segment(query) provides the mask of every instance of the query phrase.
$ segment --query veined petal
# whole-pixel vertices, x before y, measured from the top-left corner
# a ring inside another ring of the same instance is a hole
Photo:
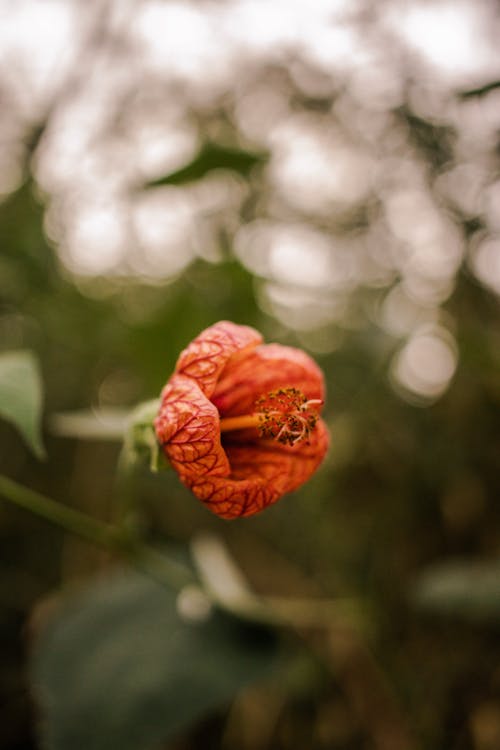
[[[272,452],[264,458],[258,455],[259,467],[254,466],[254,473],[245,478],[236,478],[232,476],[225,478],[214,476],[200,476],[192,483],[186,482],[195,495],[212,511],[224,519],[231,519],[254,515],[275,502],[284,494],[286,485],[286,474],[283,470],[281,458]],[[247,448],[241,447],[243,461],[247,461],[252,452]]]
[[[322,462],[327,451],[329,443],[329,435],[325,425],[320,419],[308,442],[291,446],[281,445],[272,441],[262,440],[246,445],[236,443],[227,445],[226,450],[231,466],[231,477],[238,477],[240,490],[235,486],[231,506],[227,508],[228,513],[227,518],[251,516],[263,510],[280,499],[282,495],[298,488],[308,480]],[[221,515],[216,505],[210,509]],[[210,499],[206,503],[210,507]]]
[[[325,386],[322,372],[314,360],[301,350],[277,344],[264,344],[253,349],[244,356],[229,361],[221,373],[211,398],[222,416],[234,416],[251,412],[257,399],[276,389],[292,387],[299,389],[308,399],[325,399]]]
[[[228,519],[254,515],[275,502],[284,494],[299,487],[313,474],[325,456],[329,441],[327,427],[316,415],[309,430],[298,440],[280,442],[265,436],[261,428],[243,418],[254,417],[255,402],[279,389],[284,389],[305,399],[323,401],[325,390],[322,372],[313,360],[300,350],[275,344],[260,345],[261,337],[254,329],[223,321],[202,332],[180,355],[175,372],[162,392],[160,409],[154,424],[158,440],[180,478],[207,507],[221,517]],[[242,417],[243,429],[236,425],[229,428],[226,421],[222,439],[220,416]]]
[[[210,398],[221,373],[230,359],[240,353],[249,351],[262,342],[262,336],[252,327],[237,325],[228,321],[221,321],[206,329],[194,339],[180,355],[175,368],[176,373],[195,380],[204,394]]]
[[[286,469],[282,469],[283,452],[270,450],[258,466],[252,462],[252,448],[245,446],[241,452],[234,450],[237,465],[234,471],[220,441],[219,416],[216,408],[204,395],[196,382],[184,376],[174,375],[162,392],[160,411],[155,421],[157,436],[170,461],[180,478],[206,506],[223,518],[234,518],[255,513],[277,500],[284,493],[288,480]]]
[[[196,381],[181,375],[173,375],[161,394],[161,406],[155,422],[155,428],[158,440],[181,479],[190,486],[190,478],[216,475],[225,477],[230,474],[229,461],[221,445],[219,426],[220,421],[217,409],[204,395]]]
[[[327,452],[329,445],[329,433],[324,421],[319,419],[314,429],[310,434],[308,440],[293,446],[281,446],[288,454],[289,465],[287,471],[287,476],[288,480],[286,492],[291,492],[298,488],[307,481],[318,468],[322,462]]]

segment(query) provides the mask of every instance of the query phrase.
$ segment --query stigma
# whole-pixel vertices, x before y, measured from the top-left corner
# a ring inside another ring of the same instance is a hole
[[[290,387],[273,391],[259,398],[255,403],[255,411],[251,414],[222,419],[220,423],[220,432],[227,432],[254,427],[258,429],[260,437],[275,440],[279,443],[292,446],[303,441],[307,441],[311,432],[315,427],[319,418],[318,410],[324,402],[320,399],[308,399],[298,388]]]

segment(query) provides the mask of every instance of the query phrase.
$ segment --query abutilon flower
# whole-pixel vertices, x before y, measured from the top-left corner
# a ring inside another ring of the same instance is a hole
[[[319,416],[324,401],[325,391],[323,375],[316,363],[300,349],[274,344],[263,344],[261,335],[253,328],[222,321],[203,331],[180,355],[173,374],[162,391],[160,408],[155,424],[157,438],[171,464],[184,484],[212,511],[221,517],[228,519],[256,514],[305,482],[319,466],[327,451],[329,439],[326,426]]]

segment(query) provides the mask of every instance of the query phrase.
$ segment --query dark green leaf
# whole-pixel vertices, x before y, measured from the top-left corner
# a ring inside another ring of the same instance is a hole
[[[42,407],[42,385],[37,362],[30,351],[15,351],[0,354],[0,416],[9,421],[19,430],[29,446],[39,458],[43,458],[45,453],[41,438],[40,426]]]
[[[459,617],[464,619],[480,621],[500,621],[500,560],[489,563],[473,563],[457,561],[430,568],[419,580],[414,592],[415,600],[418,606],[431,612]]]
[[[226,702],[243,685],[267,673],[275,662],[275,641],[269,632],[243,624],[216,610],[198,620],[182,618],[178,611],[176,594],[147,578],[131,573],[112,577],[66,604],[39,639],[35,653],[33,677],[44,714],[45,743],[50,750],[81,748],[88,750],[140,750],[153,747],[210,710]]]
[[[243,176],[247,176],[255,165],[261,163],[266,160],[266,155],[253,153],[237,149],[228,148],[212,143],[206,143],[191,163],[173,173],[149,183],[150,187],[170,184],[177,185],[201,179],[209,172],[216,169],[225,169],[233,171]]]

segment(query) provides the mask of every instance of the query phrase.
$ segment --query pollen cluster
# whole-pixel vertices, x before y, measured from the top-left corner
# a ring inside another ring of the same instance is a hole
[[[273,439],[283,444],[293,445],[308,438],[311,432],[315,427],[319,417],[317,409],[323,402],[319,399],[308,399],[299,389],[292,387],[288,388],[280,388],[261,397],[255,402],[255,410],[259,418],[259,432],[262,437]]]

